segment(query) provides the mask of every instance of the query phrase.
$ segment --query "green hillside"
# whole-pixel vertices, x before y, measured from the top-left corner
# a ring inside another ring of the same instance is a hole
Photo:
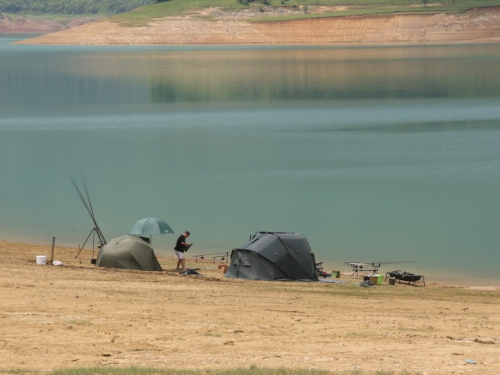
[[[447,0],[440,2],[436,0],[252,0],[171,0],[145,6],[130,12],[117,15],[112,18],[116,21],[132,25],[146,25],[151,19],[183,14],[210,7],[218,7],[228,11],[245,8],[250,8],[261,14],[256,18],[252,21],[281,20],[320,17],[386,14],[425,14],[448,13],[460,13],[471,9],[500,6],[500,0]],[[319,6],[344,7],[347,9],[320,13],[313,10]],[[272,10],[281,7],[294,11],[296,14],[279,15],[269,14]]]
[[[151,4],[156,2],[156,0],[0,0],[0,13],[15,14],[26,14],[30,15],[41,14],[61,14],[74,15],[107,14],[105,15],[127,12],[141,6]]]
[[[342,0],[166,0],[18,0],[1,0],[0,5],[0,13],[34,15],[52,14],[69,15],[116,15],[113,20],[133,25],[145,25],[152,19],[183,14],[209,7],[216,7],[225,10],[229,10],[249,8],[260,14],[252,21],[275,20],[336,16],[386,14],[416,14],[459,13],[474,8],[500,6],[500,0]],[[284,8],[291,11],[283,15],[270,14],[270,10]],[[314,10],[320,6],[340,7],[334,11],[320,11]]]

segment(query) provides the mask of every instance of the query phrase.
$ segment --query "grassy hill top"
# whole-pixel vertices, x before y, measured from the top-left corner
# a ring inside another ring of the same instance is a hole
[[[215,20],[220,19],[231,20],[244,18],[249,21],[277,21],[308,18],[371,15],[459,13],[472,9],[500,6],[500,0],[343,0],[166,0],[7,0],[1,0],[0,5],[0,13],[10,14],[12,18],[18,15],[50,19],[57,16],[70,17],[77,15],[85,15],[89,17],[98,15],[105,16],[112,15],[111,20],[129,26],[144,26],[157,18],[186,15],[207,20]]]
[[[71,15],[107,15],[130,11],[138,7],[156,2],[156,0],[101,0],[97,1],[93,0],[2,0],[0,3],[0,13],[12,14],[35,15],[46,15],[50,14]]]
[[[219,8],[222,12],[241,11],[246,10],[250,13],[257,13],[250,21],[273,21],[320,17],[330,17],[368,15],[413,14],[461,13],[471,9],[493,7],[500,6],[500,0],[447,0],[440,2],[433,0],[252,0],[171,0],[141,7],[130,12],[119,14],[111,18],[115,21],[131,25],[145,25],[156,18],[191,14],[199,17],[199,12],[205,8]]]

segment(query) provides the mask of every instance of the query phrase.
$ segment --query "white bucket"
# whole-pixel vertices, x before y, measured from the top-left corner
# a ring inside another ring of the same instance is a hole
[[[47,260],[46,257],[47,256],[41,255],[37,256],[36,257],[36,264],[39,265],[46,265]]]

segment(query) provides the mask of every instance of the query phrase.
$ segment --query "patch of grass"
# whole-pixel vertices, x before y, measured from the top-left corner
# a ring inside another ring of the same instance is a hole
[[[171,375],[175,374],[194,375],[200,374],[200,371],[190,370],[181,370],[163,369],[155,368],[133,367],[122,368],[114,367],[91,367],[87,368],[63,369],[53,371],[48,374],[53,375],[150,375]]]
[[[171,0],[168,1],[138,8],[130,12],[119,14],[109,18],[113,21],[121,23],[127,26],[133,25],[136,26],[145,26],[156,18],[176,16],[183,14],[189,14],[190,11],[211,7],[218,7],[224,9],[233,9],[244,8],[246,7],[235,0]]]
[[[356,11],[368,10],[381,8],[389,10],[394,8],[409,9],[413,9],[418,12],[421,11],[436,13],[443,9],[463,11],[464,9],[468,9],[481,7],[496,6],[500,5],[500,1],[496,0],[461,0],[429,1],[425,7],[422,0],[372,0],[368,2],[364,0],[286,0],[286,7],[301,6],[329,6],[344,6],[352,8]],[[281,6],[281,0],[270,0],[270,5],[277,7]]]
[[[385,15],[393,15],[436,14],[440,13],[451,14],[461,13],[474,8],[481,8],[495,6],[500,6],[500,0],[466,0],[455,2],[446,2],[434,4],[426,6],[421,6],[422,2],[414,1],[395,4],[390,0],[386,1],[383,0],[375,2],[369,6],[361,4],[355,5],[359,2],[355,0],[351,3],[345,3],[345,5],[349,5],[349,9],[332,12],[316,13],[303,13],[272,17],[273,16],[255,18],[250,20],[252,22],[263,22],[318,18],[335,17],[358,16]],[[333,0],[331,4],[327,4],[330,0],[322,0],[320,5],[342,6],[342,1],[337,1]],[[303,0],[305,1],[295,0],[303,4],[319,5],[310,0]],[[288,4],[292,4],[296,1],[292,0]]]
[[[268,15],[265,11],[261,16],[250,19],[251,22],[263,22],[332,17],[383,15],[412,14],[461,13],[473,8],[479,8],[500,6],[500,0],[449,0],[429,2],[425,0],[372,0],[368,2],[361,0],[266,0],[266,8],[285,8],[298,11],[297,13],[281,15]],[[112,16],[108,19],[126,26],[147,26],[151,22],[158,18],[192,14],[205,8],[214,7],[226,11],[252,8],[257,14],[260,7],[256,6],[265,0],[256,0],[248,5],[241,4],[236,0],[170,0],[137,8],[131,11]],[[26,15],[16,14],[8,16],[15,18],[24,16],[34,19],[49,19],[66,24],[73,20],[101,16],[105,16],[105,14],[94,15],[90,14],[73,15],[59,14]],[[346,9],[321,13],[314,13],[314,8],[319,6],[344,7]],[[197,18],[213,21],[213,17],[197,14]]]
[[[325,375],[329,374],[334,375],[411,375],[407,372],[399,373],[381,371],[370,373],[356,371],[344,372],[332,372],[321,370],[297,369],[288,369],[282,368],[276,369],[260,368],[255,365],[251,365],[248,369],[241,368],[222,370],[188,370],[166,369],[154,368],[132,367],[123,368],[109,367],[96,367],[72,369],[63,369],[52,371],[47,375],[150,375],[234,375]]]
[[[254,22],[279,21],[316,18],[374,15],[414,14],[459,13],[475,8],[500,6],[500,0],[449,0],[424,4],[424,0],[372,0],[368,3],[364,0],[269,0],[267,6],[275,8],[285,7],[289,9],[297,9],[301,6],[309,11],[294,14],[274,16],[265,15],[250,20]],[[129,12],[116,15],[109,19],[127,26],[146,26],[156,18],[185,15],[204,8],[215,7],[225,10],[243,9],[253,7],[258,10],[254,5],[258,3],[247,5],[240,4],[235,0],[172,0],[142,7]],[[314,13],[314,6],[332,6],[345,7],[347,9],[322,13]]]
[[[120,296],[129,297],[134,296],[138,297],[143,296],[143,292],[126,290],[121,290],[109,289],[111,290],[107,290],[101,291],[104,293],[103,294],[115,296]]]
[[[90,326],[94,325],[93,324],[92,322],[83,320],[72,320],[68,322],[68,324],[73,325]]]
[[[328,374],[328,371],[315,370],[291,369],[286,369],[282,368],[278,369],[274,369],[260,368],[254,365],[252,365],[249,369],[245,369],[241,368],[226,370],[217,370],[210,374],[217,375],[319,375]]]

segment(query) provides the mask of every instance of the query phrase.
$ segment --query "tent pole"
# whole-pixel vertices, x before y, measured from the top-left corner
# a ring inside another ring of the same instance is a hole
[[[97,231],[93,230],[93,240],[92,255],[92,259],[94,259],[94,255],[95,239],[95,235],[96,233],[95,232]]]
[[[51,265],[54,259],[54,251],[55,241],[55,237],[53,237],[52,244],[51,257],[50,261]]]

